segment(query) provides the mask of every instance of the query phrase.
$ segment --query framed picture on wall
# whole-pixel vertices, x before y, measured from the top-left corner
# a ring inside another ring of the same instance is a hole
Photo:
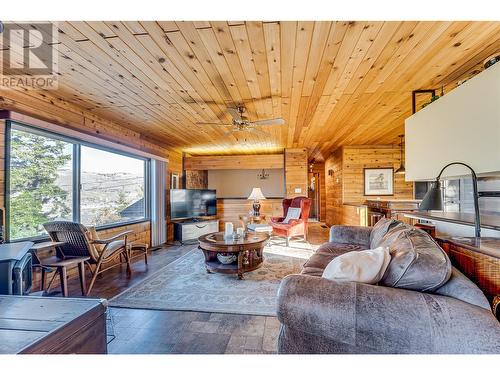
[[[179,189],[179,175],[176,173],[172,173],[171,176],[171,189]]]
[[[394,195],[394,177],[393,168],[364,168],[364,196],[373,196]]]

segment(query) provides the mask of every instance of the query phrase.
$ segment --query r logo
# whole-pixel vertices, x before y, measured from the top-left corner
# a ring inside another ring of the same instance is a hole
[[[53,25],[50,23],[30,23],[30,24],[3,23],[0,27],[3,48],[2,53],[2,75],[26,75],[30,76],[49,75],[54,75],[53,68],[54,56],[56,52],[52,46],[54,44]]]

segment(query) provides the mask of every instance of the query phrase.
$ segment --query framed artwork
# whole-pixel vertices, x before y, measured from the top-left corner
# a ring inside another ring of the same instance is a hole
[[[394,195],[394,177],[393,168],[364,168],[364,196],[373,196]]]
[[[179,189],[179,175],[176,173],[172,173],[171,176],[171,189]]]

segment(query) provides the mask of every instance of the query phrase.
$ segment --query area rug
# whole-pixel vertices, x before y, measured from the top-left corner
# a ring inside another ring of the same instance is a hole
[[[252,272],[244,273],[244,280],[238,280],[237,275],[227,275],[214,273],[208,274],[205,269],[203,253],[199,250],[194,249],[161,269],[149,277],[128,289],[110,300],[110,306],[143,309],[178,310],[242,314],[276,316],[276,308],[277,292],[281,279],[290,274],[298,273],[306,259],[311,255],[312,249],[289,249],[278,246],[271,246],[264,250],[265,261],[262,267]]]

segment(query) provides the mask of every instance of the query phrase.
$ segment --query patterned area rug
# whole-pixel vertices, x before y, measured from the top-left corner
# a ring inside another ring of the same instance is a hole
[[[281,279],[287,275],[299,272],[304,262],[312,253],[312,249],[307,246],[292,249],[279,246],[270,246],[264,250],[265,261],[262,267],[252,272],[244,273],[244,280],[238,280],[236,275],[208,274],[205,269],[203,253],[195,248],[142,281],[110,300],[110,306],[118,307],[165,310],[179,310],[258,315],[276,316],[276,295]]]

